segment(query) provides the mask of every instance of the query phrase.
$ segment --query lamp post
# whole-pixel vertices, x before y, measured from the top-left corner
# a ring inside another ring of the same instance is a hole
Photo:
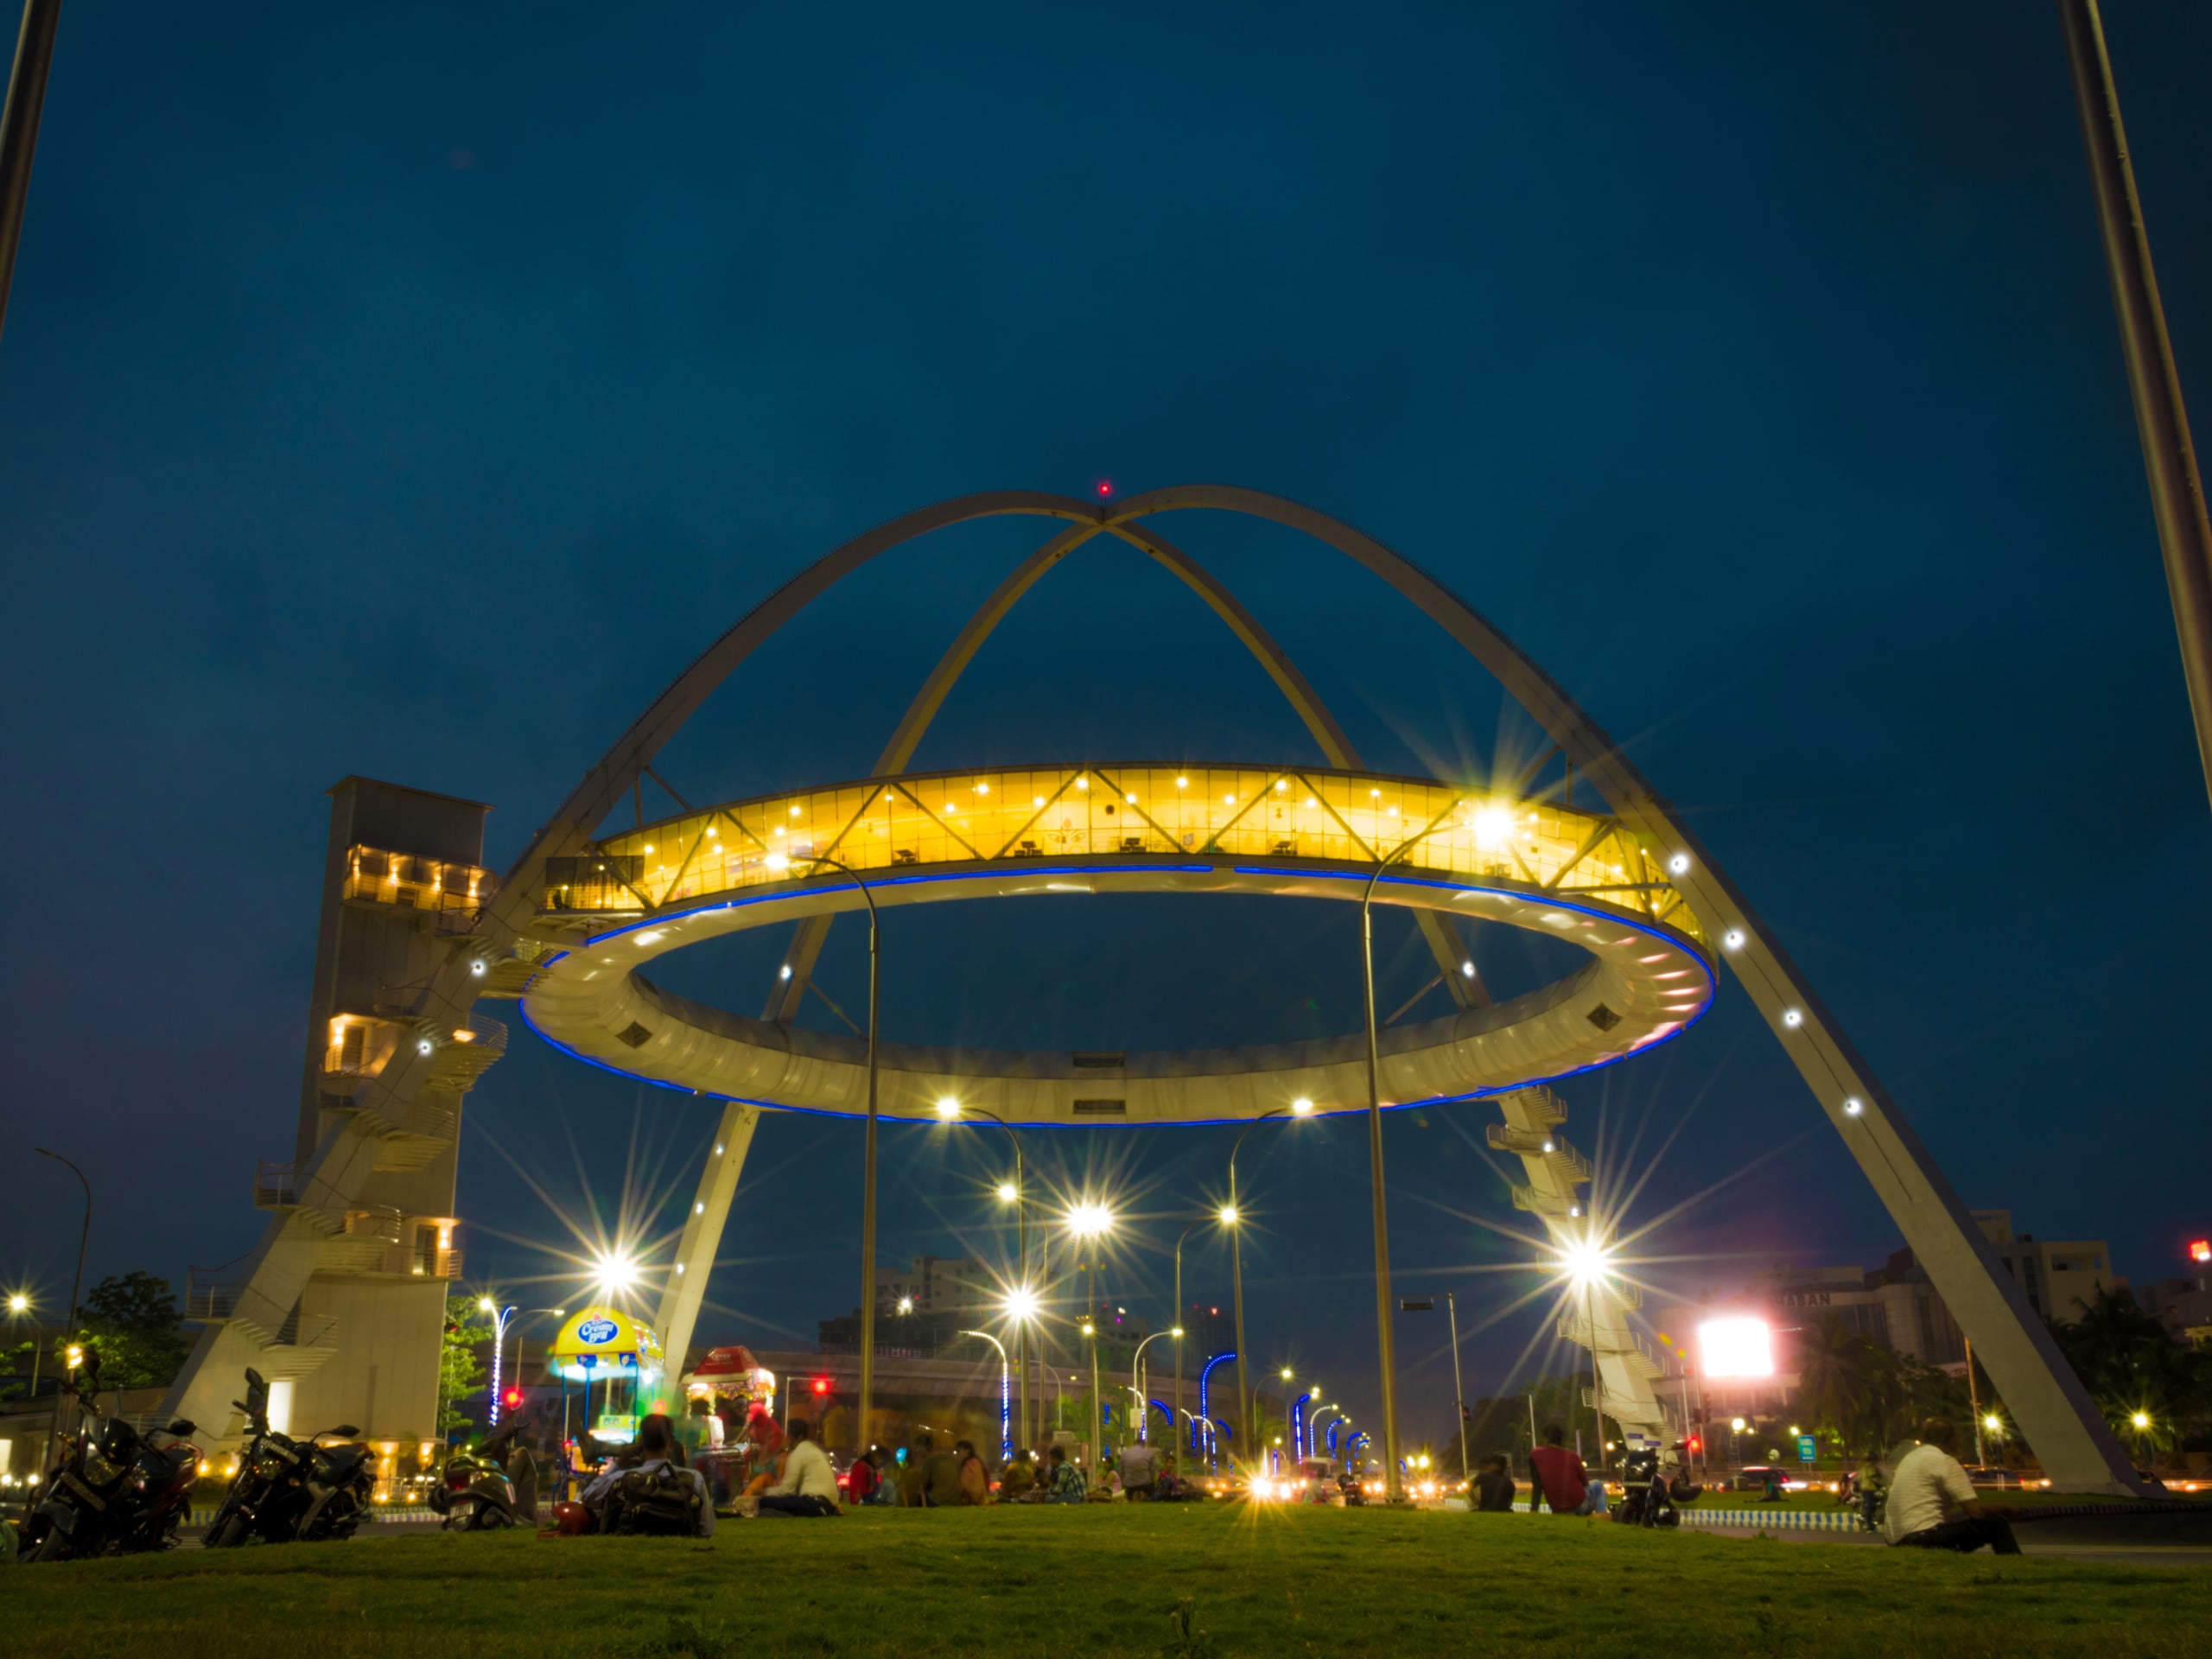
[[[495,1337],[491,1370],[488,1424],[493,1428],[499,1425],[500,1409],[500,1386],[505,1331],[509,1319],[517,1310],[512,1306],[500,1307],[488,1296],[479,1299],[479,1310],[493,1315]]]
[[[787,855],[771,853],[763,861],[767,868],[779,873],[795,861],[836,868],[850,877],[868,906],[869,918],[869,971],[867,1036],[867,1107],[864,1146],[862,1249],[863,1259],[859,1395],[855,1448],[856,1454],[865,1454],[868,1446],[868,1424],[872,1408],[875,1300],[879,1049],[880,929],[876,902],[866,881],[849,865],[827,855],[806,855],[795,861]]]
[[[1233,1217],[1233,1209],[1226,1209],[1214,1217],[1200,1217],[1189,1223],[1179,1236],[1174,1250],[1175,1327],[1173,1332],[1174,1341],[1176,1373],[1175,1405],[1179,1412],[1183,1411],[1185,1370],[1184,1332],[1179,1322],[1184,1311],[1181,1270],[1183,1248],[1190,1231],[1209,1220],[1222,1222],[1224,1216]]]
[[[1104,1403],[1100,1386],[1096,1331],[1096,1260],[1098,1242],[1110,1232],[1114,1220],[1110,1211],[1103,1204],[1085,1200],[1072,1206],[1065,1220],[1070,1233],[1090,1243],[1089,1267],[1089,1306],[1080,1331],[1089,1340],[1091,1377],[1093,1440],[1091,1455],[1093,1472],[1097,1471],[1103,1457]]]
[[[1001,1201],[1014,1205],[1017,1221],[1017,1285],[1026,1288],[1030,1281],[1027,1229],[1027,1201],[1024,1161],[1020,1141],[1014,1129],[1000,1116],[984,1109],[967,1106],[955,1097],[946,1096],[938,1101],[937,1110],[941,1121],[957,1123],[969,1115],[988,1120],[1006,1133],[1014,1147],[1014,1179],[1010,1189],[1002,1184],[998,1191]],[[1022,1444],[1033,1444],[1027,1368],[1027,1322],[1017,1325],[1015,1334],[1022,1381],[1020,1424]]]
[[[518,1347],[514,1376],[516,1385],[521,1388],[524,1373],[524,1353],[526,1338],[522,1326],[518,1323]],[[550,1313],[557,1318],[566,1318],[566,1309],[556,1307],[522,1309],[518,1318],[524,1319],[537,1313]]]
[[[1009,1376],[1009,1364],[1006,1347],[995,1335],[978,1330],[966,1330],[957,1334],[977,1337],[990,1343],[999,1352],[1001,1361],[1001,1464],[1010,1462],[1012,1455],[1012,1438]]]
[[[1328,1402],[1314,1408],[1309,1419],[1307,1429],[1309,1456],[1318,1456],[1324,1443],[1321,1420],[1324,1414],[1342,1409],[1336,1402]]]
[[[1253,1437],[1253,1406],[1247,1370],[1248,1345],[1246,1341],[1241,1273],[1241,1220],[1236,1170],[1236,1158],[1244,1139],[1262,1122],[1277,1116],[1306,1116],[1313,1110],[1313,1101],[1301,1097],[1289,1106],[1271,1109],[1255,1116],[1239,1135],[1233,1145],[1228,1165],[1229,1201],[1218,1212],[1218,1219],[1230,1232],[1232,1259],[1232,1282],[1240,1416],[1236,1432],[1249,1444]]]
[[[1137,1397],[1138,1437],[1141,1440],[1148,1440],[1148,1408],[1146,1403],[1146,1389],[1139,1368],[1144,1349],[1163,1334],[1170,1336],[1179,1344],[1183,1331],[1179,1322],[1169,1332],[1152,1332],[1138,1343],[1132,1357],[1132,1387]]]
[[[36,1154],[63,1164],[77,1176],[85,1192],[85,1214],[80,1233],[79,1249],[65,1324],[73,1325],[76,1319],[92,1210],[92,1199],[88,1180],[77,1165],[61,1155],[44,1148],[34,1148]],[[51,1414],[40,1471],[41,1475],[51,1464],[54,1441],[60,1418],[60,1402],[58,1395],[54,1408]]]

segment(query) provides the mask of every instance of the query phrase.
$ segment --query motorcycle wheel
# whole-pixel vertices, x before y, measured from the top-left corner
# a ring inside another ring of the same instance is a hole
[[[73,1553],[67,1535],[58,1527],[49,1526],[45,1536],[22,1557],[28,1562],[47,1562],[69,1560]]]
[[[246,1518],[243,1514],[233,1514],[211,1528],[204,1541],[204,1547],[207,1548],[223,1548],[238,1547],[245,1541],[248,1525]]]

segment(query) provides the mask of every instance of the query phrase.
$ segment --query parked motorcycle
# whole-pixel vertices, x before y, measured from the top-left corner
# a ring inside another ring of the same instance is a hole
[[[172,1548],[201,1463],[201,1451],[181,1438],[196,1431],[192,1421],[180,1419],[159,1431],[169,1442],[160,1444],[119,1416],[101,1416],[97,1408],[99,1362],[94,1357],[85,1365],[82,1386],[73,1373],[60,1386],[84,1408],[67,1456],[24,1522],[20,1541],[22,1556],[29,1561],[48,1561],[93,1555],[136,1553]]]
[[[475,1531],[501,1529],[523,1524],[513,1481],[504,1465],[519,1424],[491,1437],[473,1451],[457,1452],[448,1460],[438,1484],[431,1487],[426,1497],[429,1507],[442,1517],[442,1527],[447,1530]]]
[[[340,1425],[300,1441],[272,1428],[267,1421],[268,1385],[256,1370],[247,1370],[247,1400],[232,1404],[246,1416],[251,1438],[239,1454],[238,1472],[204,1535],[207,1548],[236,1548],[256,1539],[270,1543],[326,1541],[350,1537],[365,1512],[373,1488],[373,1472],[366,1445],[323,1446],[325,1437],[350,1438],[359,1432],[353,1425]]]
[[[1681,1518],[1672,1498],[1669,1483],[1662,1472],[1657,1451],[1642,1447],[1627,1452],[1622,1465],[1623,1499],[1611,1510],[1616,1522],[1653,1528],[1677,1528]]]

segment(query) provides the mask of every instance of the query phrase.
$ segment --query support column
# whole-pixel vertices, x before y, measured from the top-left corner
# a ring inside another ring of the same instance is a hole
[[[680,1376],[761,1107],[733,1100],[726,1104],[658,1305],[656,1321],[671,1378]]]

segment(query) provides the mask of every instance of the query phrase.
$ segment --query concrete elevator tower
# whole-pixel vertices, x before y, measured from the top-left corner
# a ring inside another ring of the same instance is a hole
[[[505,1052],[505,1027],[478,1014],[458,1025],[424,1015],[423,991],[456,950],[466,950],[495,878],[482,866],[486,804],[351,776],[334,786],[295,1141],[289,1160],[257,1163],[252,1195],[270,1222],[259,1246],[239,1262],[192,1277],[187,1312],[207,1326],[188,1372],[230,1391],[250,1364],[272,1381],[271,1421],[305,1432],[350,1421],[389,1452],[435,1438],[441,1325],[448,1288],[462,1271],[456,1211],[457,1143],[464,1093]],[[402,1107],[374,1084],[404,1050],[429,1065],[423,1086]]]

